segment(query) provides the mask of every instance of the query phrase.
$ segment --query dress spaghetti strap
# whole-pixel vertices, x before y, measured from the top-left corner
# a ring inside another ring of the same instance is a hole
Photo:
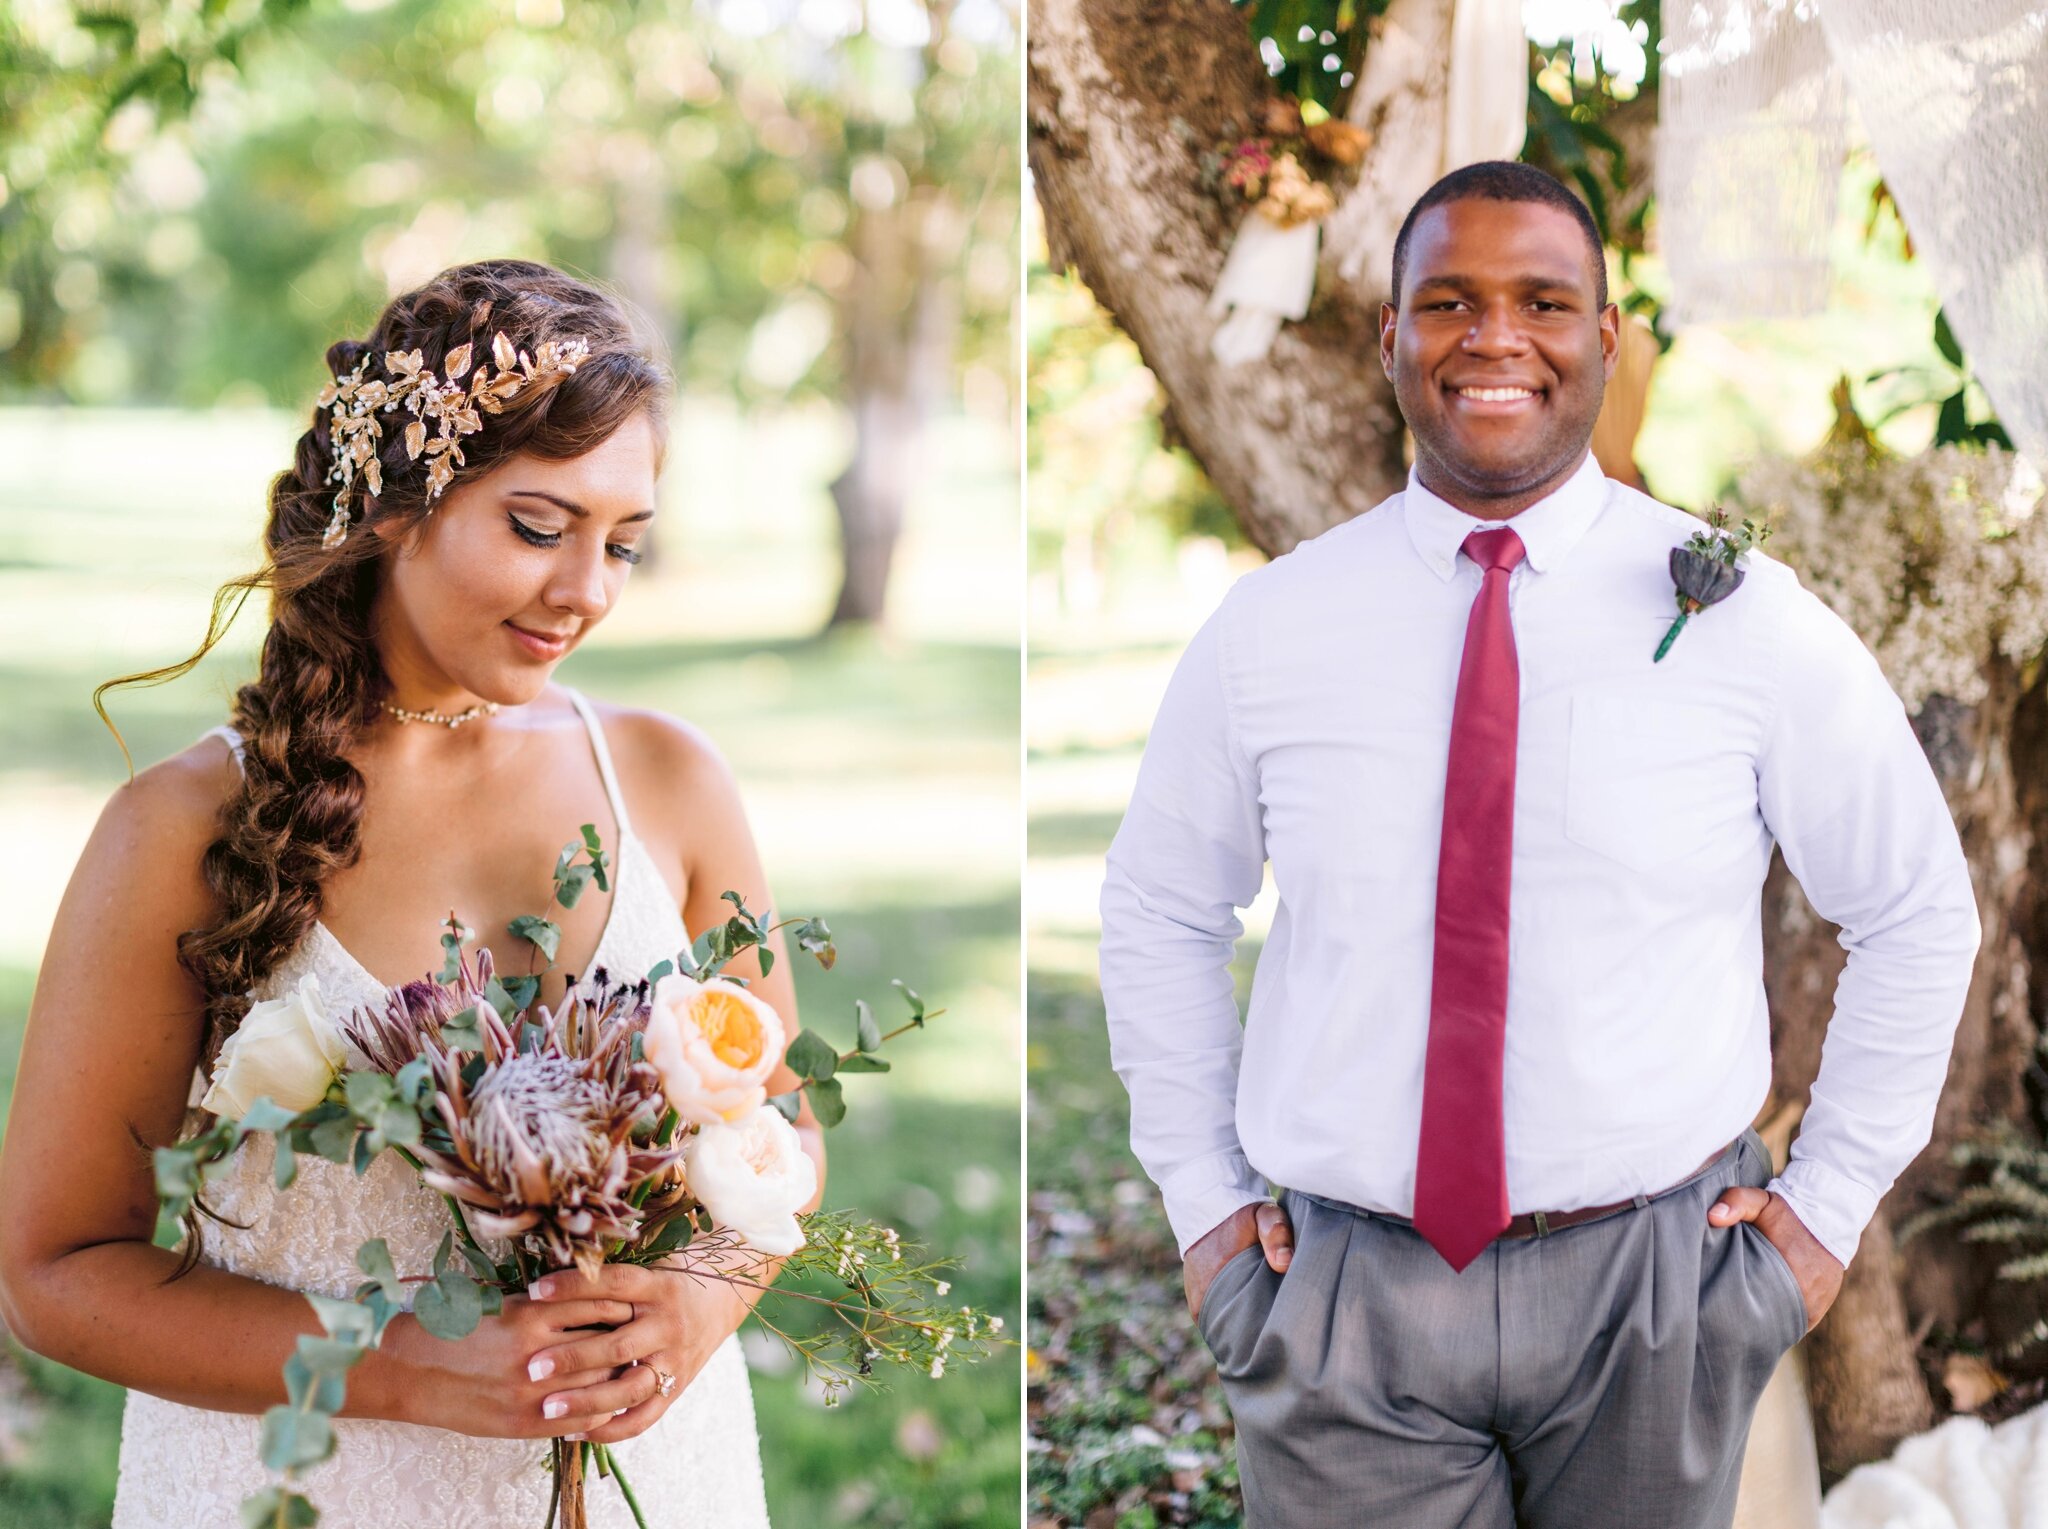
[[[615,818],[619,835],[622,840],[631,834],[630,821],[605,737],[593,707],[579,690],[564,686],[568,697],[582,719],[588,732],[607,796]]]
[[[241,735],[232,725],[224,724],[209,730],[201,736],[201,740],[212,737],[219,737],[227,743],[234,755],[238,768],[243,766],[244,745]]]

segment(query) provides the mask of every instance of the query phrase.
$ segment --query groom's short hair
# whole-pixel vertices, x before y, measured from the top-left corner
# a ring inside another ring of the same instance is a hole
[[[1475,163],[1449,172],[1426,190],[1409,211],[1397,235],[1392,256],[1392,302],[1399,306],[1411,233],[1420,216],[1429,209],[1457,200],[1476,199],[1541,203],[1569,213],[1581,227],[1589,247],[1599,308],[1609,302],[1604,251],[1599,230],[1584,202],[1559,180],[1536,166],[1515,162],[1494,160]]]

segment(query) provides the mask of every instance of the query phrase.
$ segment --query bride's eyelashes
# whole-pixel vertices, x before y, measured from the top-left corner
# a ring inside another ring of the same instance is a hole
[[[508,513],[507,520],[514,531],[522,540],[533,546],[545,549],[558,547],[562,538],[560,532],[542,532],[520,520],[517,515]],[[637,565],[644,555],[634,548],[623,544],[607,544],[607,553],[630,565]]]

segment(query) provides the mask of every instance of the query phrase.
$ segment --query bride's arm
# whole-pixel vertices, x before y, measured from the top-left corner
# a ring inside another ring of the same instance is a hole
[[[149,1151],[176,1137],[202,1043],[201,991],[175,959],[178,933],[202,925],[214,907],[199,868],[232,767],[224,745],[209,742],[145,772],[113,795],[65,891],[37,981],[0,1166],[0,1319],[27,1347],[74,1368],[177,1402],[223,1411],[255,1412],[286,1400],[281,1369],[299,1335],[321,1331],[310,1305],[294,1292],[203,1265],[171,1282],[178,1255],[151,1245],[157,1211]],[[460,1425],[465,1432],[545,1434],[538,1395],[520,1371],[548,1314],[519,1299],[471,1339],[449,1345],[426,1337],[409,1316],[395,1320],[384,1345],[349,1374],[345,1414]]]

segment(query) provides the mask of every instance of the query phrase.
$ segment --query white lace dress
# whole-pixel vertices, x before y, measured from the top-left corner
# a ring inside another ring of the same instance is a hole
[[[230,1174],[209,1190],[209,1204],[248,1230],[206,1223],[206,1259],[214,1265],[286,1288],[345,1298],[363,1279],[353,1259],[363,1240],[385,1237],[400,1274],[425,1273],[449,1221],[444,1205],[395,1154],[385,1153],[361,1179],[350,1168],[301,1154],[296,1184],[280,1193],[272,1185],[273,1150],[267,1136],[247,1141]],[[301,1478],[327,1529],[541,1529],[549,1500],[545,1442],[474,1437],[401,1422],[337,1419],[337,1452]],[[613,1449],[651,1525],[663,1529],[748,1529],[768,1523],[749,1379],[737,1337],[727,1339],[654,1427]],[[193,1408],[131,1390],[124,1415],[113,1529],[236,1529],[242,1499],[275,1479],[260,1463],[260,1417]],[[638,973],[673,955],[689,938],[655,863],[632,831],[601,729],[586,700],[573,690],[570,695],[585,722],[618,826],[613,905],[591,966]],[[336,1009],[376,1003],[385,991],[322,924],[316,923],[305,941],[261,984],[259,998],[285,994],[310,972]],[[592,1474],[586,1489],[590,1523],[598,1529],[630,1529],[632,1518],[614,1484]]]

